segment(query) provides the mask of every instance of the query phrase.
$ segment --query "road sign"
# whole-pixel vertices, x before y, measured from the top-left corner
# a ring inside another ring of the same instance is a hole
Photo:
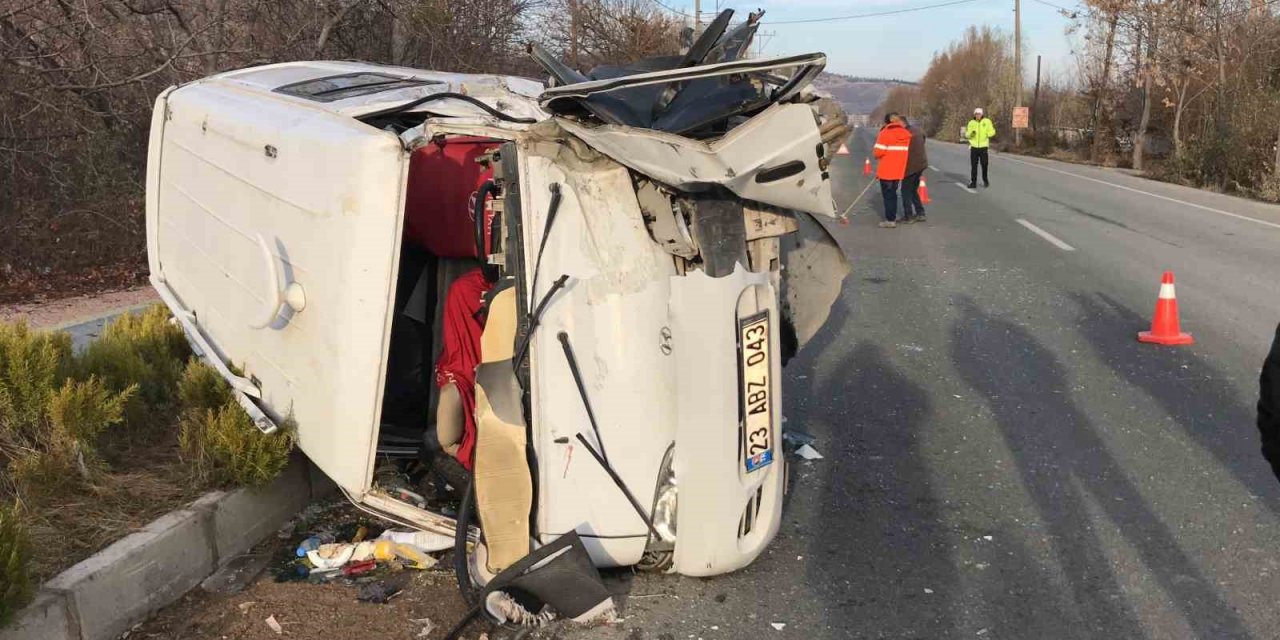
[[[1016,129],[1025,129],[1029,127],[1029,108],[1024,106],[1019,107],[1014,107],[1012,115],[1012,126]]]

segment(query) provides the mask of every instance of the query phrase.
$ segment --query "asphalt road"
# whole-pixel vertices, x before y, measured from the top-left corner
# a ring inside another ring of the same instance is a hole
[[[644,638],[1280,638],[1280,485],[1260,459],[1254,422],[1258,370],[1280,315],[1280,208],[1157,183],[1111,171],[1005,155],[992,156],[992,188],[967,191],[967,149],[931,143],[929,224],[878,230],[880,199],[875,186],[855,208],[849,226],[833,226],[855,265],[828,326],[786,370],[786,426],[810,432],[826,459],[796,464],[793,492],[780,535],[765,556],[743,572],[708,580],[644,574],[622,578],[625,621],[570,636]],[[1183,325],[1198,341],[1191,348],[1139,345],[1134,336],[1150,322],[1161,271],[1176,271]],[[871,135],[860,130],[834,169],[839,204],[847,205],[861,189]]]

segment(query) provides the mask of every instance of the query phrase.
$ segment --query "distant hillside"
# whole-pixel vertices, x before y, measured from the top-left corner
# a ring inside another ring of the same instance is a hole
[[[916,83],[893,79],[854,77],[824,71],[813,84],[815,88],[828,94],[840,102],[849,114],[869,114],[881,104],[892,87],[905,84],[912,85]]]

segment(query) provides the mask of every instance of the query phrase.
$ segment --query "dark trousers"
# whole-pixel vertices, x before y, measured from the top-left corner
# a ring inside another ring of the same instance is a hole
[[[981,164],[983,183],[989,184],[988,174],[989,152],[989,148],[975,148],[971,147],[970,152],[971,176],[970,184],[976,184],[979,163]]]
[[[1280,479],[1280,327],[1277,327],[1275,338],[1271,350],[1264,363],[1260,379],[1260,397],[1257,408],[1257,425],[1261,436],[1263,456],[1268,460],[1277,478]]]
[[[917,217],[921,217],[925,216],[925,210],[919,194],[919,186],[923,171],[907,175],[903,180],[901,184],[904,218],[908,220]]]
[[[880,179],[880,185],[882,196],[884,200],[885,220],[891,222],[896,222],[898,202],[898,190],[902,181],[900,180],[890,180]]]

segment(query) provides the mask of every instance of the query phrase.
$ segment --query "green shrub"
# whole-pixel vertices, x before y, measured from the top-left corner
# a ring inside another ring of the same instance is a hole
[[[9,480],[22,496],[45,495],[66,489],[92,477],[102,466],[97,452],[100,435],[108,428],[120,422],[126,404],[135,392],[136,385],[128,385],[118,392],[110,389],[95,375],[79,381],[68,376],[75,366],[69,335],[64,332],[32,332],[24,324],[0,324],[0,450]]]
[[[216,370],[201,360],[193,359],[187,365],[178,384],[178,394],[183,410],[198,409],[217,409],[232,400],[230,387]]]
[[[12,324],[0,323],[0,438],[23,443],[38,439],[45,420],[47,407],[67,373],[72,353],[70,336],[64,332],[33,332],[23,323]]]
[[[83,380],[95,375],[103,380],[109,390],[120,392],[136,384],[137,391],[125,408],[125,423],[134,430],[156,423],[160,408],[170,405],[176,396],[177,385],[190,351],[181,328],[169,321],[170,314],[163,305],[157,304],[138,314],[125,314],[108,324],[99,338],[90,344],[76,359],[75,368],[77,377]]]
[[[50,396],[45,407],[45,416],[35,437],[24,441],[20,452],[10,464],[11,477],[22,494],[29,497],[46,496],[72,489],[83,481],[91,481],[103,466],[97,452],[99,439],[103,432],[122,421],[124,408],[137,387],[131,386],[119,393],[112,392],[95,376],[86,381],[66,380],[59,389]]]
[[[32,588],[28,566],[30,559],[30,553],[26,532],[19,518],[17,507],[0,505],[0,626],[7,624],[18,610],[25,605],[31,594]]]
[[[178,385],[183,404],[179,435],[180,450],[194,480],[199,483],[221,486],[264,486],[280,474],[288,463],[294,443],[294,430],[287,426],[272,434],[263,434],[239,405],[233,399],[228,385],[211,367],[201,361],[191,360]]]

